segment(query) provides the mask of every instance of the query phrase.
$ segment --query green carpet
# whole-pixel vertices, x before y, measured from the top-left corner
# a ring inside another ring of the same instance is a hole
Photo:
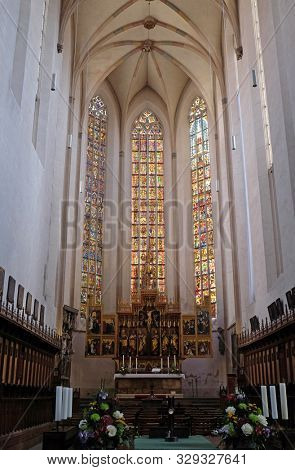
[[[135,450],[215,450],[217,449],[205,436],[197,435],[186,438],[180,439],[176,442],[167,442],[161,438],[154,438],[150,439],[146,436],[140,437],[135,439]]]

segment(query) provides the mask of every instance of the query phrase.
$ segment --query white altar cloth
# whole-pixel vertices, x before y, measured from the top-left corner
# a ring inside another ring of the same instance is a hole
[[[185,374],[172,374],[174,373],[169,374],[165,374],[147,373],[128,373],[126,374],[114,374],[114,379],[124,379],[122,378],[137,379],[141,378],[146,379],[173,379],[180,378],[185,379]]]

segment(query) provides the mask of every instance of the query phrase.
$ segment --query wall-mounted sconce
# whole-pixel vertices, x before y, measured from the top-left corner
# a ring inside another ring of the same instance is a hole
[[[52,75],[51,87],[51,91],[54,91],[52,92],[56,91],[56,75],[54,72]]]
[[[237,146],[236,148],[236,137],[234,134],[232,137],[232,150],[236,150]]]
[[[255,69],[252,69],[252,76],[253,86],[254,88],[258,86],[257,82],[257,78],[256,71]]]
[[[72,148],[72,142],[73,138],[72,134],[69,134],[67,140],[67,148],[70,149]]]

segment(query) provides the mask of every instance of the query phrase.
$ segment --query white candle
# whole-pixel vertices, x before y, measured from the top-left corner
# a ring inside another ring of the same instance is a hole
[[[161,356],[161,371],[163,368],[163,358]]]
[[[133,368],[132,367],[132,359],[130,355],[129,357],[129,369]]]
[[[168,356],[167,361],[168,372],[169,374],[170,364],[170,356]]]
[[[135,365],[136,371],[138,367],[138,359],[136,356]]]
[[[176,355],[174,355],[174,366],[176,369]]]
[[[277,418],[278,420],[278,410],[277,405],[276,390],[275,386],[270,386],[270,390],[271,406],[272,418],[276,420]]]
[[[265,386],[261,386],[261,394],[262,404],[263,414],[265,417],[269,417],[269,408],[268,404],[267,387]]]
[[[123,355],[122,358],[122,364],[124,368],[125,365],[125,355]]]
[[[280,399],[281,407],[282,419],[284,420],[288,420],[288,407],[286,389],[286,385],[285,383],[281,383],[279,384],[280,394]]]
[[[62,419],[65,420],[68,418],[68,398],[69,400],[68,388],[66,387],[64,387],[62,392]]]
[[[56,393],[55,412],[55,421],[61,421],[62,419],[62,400],[63,390],[62,392],[63,387],[61,386],[57,386],[56,389]]]
[[[73,388],[69,388],[68,391],[68,417],[71,418],[72,416],[73,400]]]

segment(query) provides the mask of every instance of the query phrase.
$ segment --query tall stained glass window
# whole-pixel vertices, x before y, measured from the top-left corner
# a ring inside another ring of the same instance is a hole
[[[195,292],[196,302],[198,305],[202,304],[205,296],[211,296],[212,312],[216,314],[216,288],[215,267],[214,244],[213,226],[212,209],[211,174],[208,132],[208,122],[207,107],[205,101],[200,98],[196,98],[191,106],[189,119],[190,123],[191,168],[192,176],[193,227],[194,243]]]
[[[105,169],[106,149],[107,127],[107,112],[104,102],[98,97],[94,97],[91,101],[89,106],[88,129],[88,138],[86,172],[85,189],[85,206],[84,225],[83,242],[82,275],[81,300],[81,313],[86,316],[88,305],[101,305],[102,279],[102,248],[104,201]]]
[[[145,111],[136,119],[132,132],[132,255],[131,278],[131,291],[135,292],[141,287],[142,277],[148,250],[150,254],[150,262],[153,272],[153,277],[160,292],[165,292],[165,267],[164,208],[164,168],[163,145],[163,133],[161,125],[156,116],[151,111]]]

